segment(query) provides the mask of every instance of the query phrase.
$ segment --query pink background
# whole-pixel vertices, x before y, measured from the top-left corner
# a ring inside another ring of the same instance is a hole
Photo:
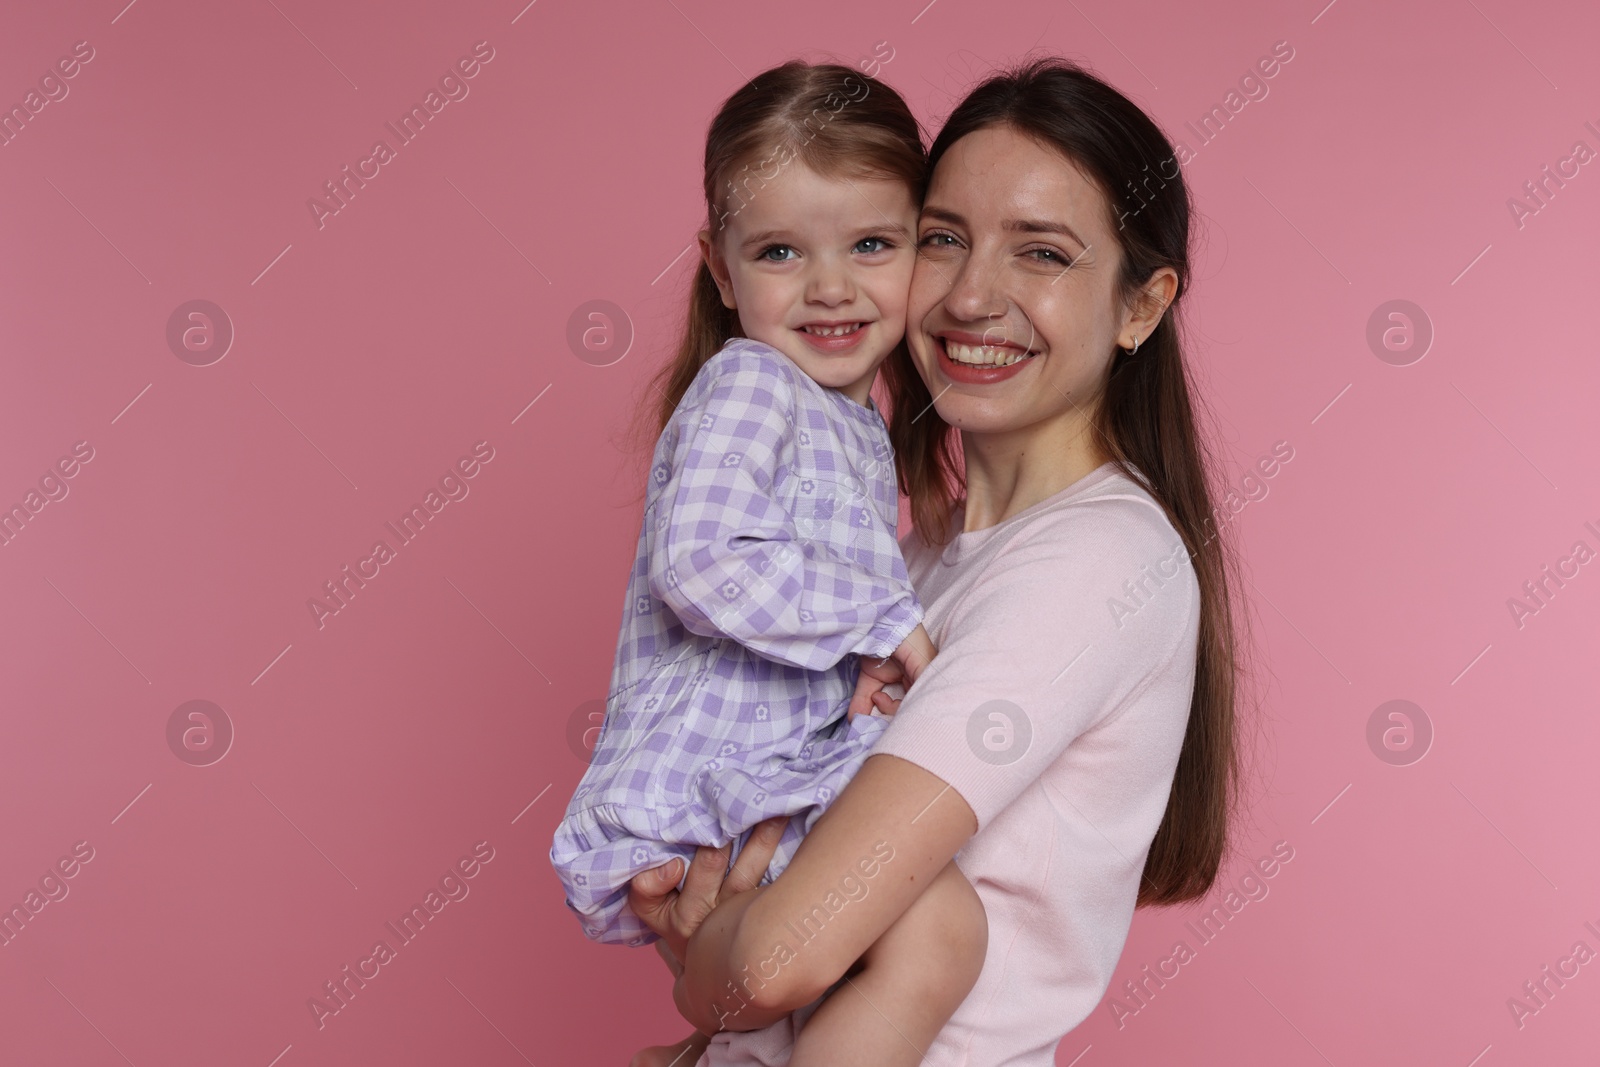
[[[0,104],[16,103],[81,39],[95,55],[0,153],[0,507],[16,505],[79,440],[94,456],[0,553],[3,701],[0,904],[10,907],[81,840],[94,854],[0,954],[0,1058],[6,1064],[621,1064],[636,1047],[682,1035],[656,954],[588,943],[565,908],[547,857],[551,830],[582,770],[585,703],[604,698],[642,484],[619,439],[640,387],[668,348],[692,262],[704,124],[742,78],[793,55],[857,62],[886,40],[894,55],[882,72],[932,128],[990,66],[1036,48],[1084,58],[1197,153],[1185,168],[1201,213],[1190,350],[1222,431],[1234,479],[1284,440],[1295,455],[1237,517],[1263,672],[1257,787],[1226,882],[1283,840],[1294,856],[1208,945],[1187,930],[1200,908],[1138,913],[1112,992],[1186,940],[1196,956],[1146,1002],[1109,1000],[1061,1043],[1059,1063],[1572,1064],[1596,1054],[1600,962],[1589,962],[1519,1027],[1506,1001],[1583,941],[1600,952],[1600,865],[1594,840],[1599,564],[1588,563],[1520,627],[1506,602],[1581,540],[1600,550],[1593,318],[1600,165],[1587,164],[1519,228],[1506,202],[1581,141],[1600,151],[1599,15],[1586,3],[1292,4],[820,3],[754,6],[721,1],[362,4],[109,2],[11,6],[0,42]],[[468,87],[321,229],[306,204],[480,40],[495,50]],[[320,629],[306,606],[480,440],[495,450],[469,487]],[[453,902],[320,1029],[308,1003],[481,840],[494,852]],[[195,367],[168,348],[167,319],[196,298],[220,305],[237,333],[224,359]],[[620,305],[637,335],[624,358],[599,367],[568,348],[568,317],[591,299]],[[1435,731],[1425,760],[1394,766],[1367,744],[1368,718],[1395,698],[1419,705]],[[236,734],[220,762],[187,765],[166,739],[174,709],[197,698],[220,706]],[[1435,334],[1421,361],[1385,363],[1366,342],[1369,317],[1396,298],[1419,304]],[[1295,57],[1203,148],[1187,129],[1282,39]]]

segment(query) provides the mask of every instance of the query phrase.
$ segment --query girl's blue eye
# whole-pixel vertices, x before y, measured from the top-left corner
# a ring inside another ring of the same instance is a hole
[[[868,254],[879,252],[891,247],[890,243],[882,237],[873,236],[861,239],[856,246],[856,251]],[[862,245],[875,245],[878,247],[867,248],[863,248]]]
[[[766,259],[773,262],[785,262],[789,261],[787,257],[783,258],[775,258],[771,254],[775,252],[792,252],[794,251],[790,246],[775,245],[764,248],[757,258]]]

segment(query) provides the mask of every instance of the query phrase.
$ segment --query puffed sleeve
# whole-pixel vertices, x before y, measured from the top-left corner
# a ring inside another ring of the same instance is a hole
[[[873,751],[900,756],[939,776],[967,801],[982,828],[1037,780],[1074,740],[1134,702],[1158,677],[1169,690],[1182,690],[1182,709],[1187,709],[1197,642],[1199,591],[1189,556],[1176,531],[1152,505],[1126,497],[1064,508],[1034,520],[983,566],[955,609],[935,629],[938,654],[911,687]]]
[[[830,669],[849,653],[889,656],[922,620],[923,612],[891,533],[884,536],[893,565],[868,569],[824,541],[807,542],[775,494],[794,459],[796,388],[781,354],[748,348],[714,357],[714,377],[694,403],[680,406],[667,433],[674,444],[653,468],[648,571],[650,588],[691,632],[707,637],[727,636],[768,659],[810,670]]]

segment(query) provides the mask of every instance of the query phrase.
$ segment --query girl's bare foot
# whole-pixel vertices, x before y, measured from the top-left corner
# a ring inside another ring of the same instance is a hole
[[[641,1050],[632,1057],[629,1067],[694,1067],[709,1044],[709,1036],[697,1031],[683,1040],[671,1046],[653,1046]]]

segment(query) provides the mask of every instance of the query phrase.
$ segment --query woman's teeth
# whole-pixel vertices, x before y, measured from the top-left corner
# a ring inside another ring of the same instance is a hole
[[[970,346],[946,340],[944,349],[953,361],[975,365],[1007,366],[1036,354],[1032,352],[1023,352],[1013,348],[984,346]]]
[[[817,326],[809,325],[801,328],[806,332],[823,337],[833,337],[844,336],[855,332],[862,327],[863,323],[852,323],[838,326]]]

